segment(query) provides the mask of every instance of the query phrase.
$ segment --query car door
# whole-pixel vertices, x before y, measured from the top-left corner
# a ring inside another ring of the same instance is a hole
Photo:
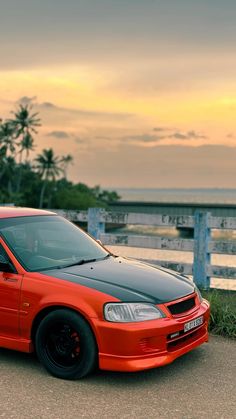
[[[22,275],[17,273],[8,272],[4,272],[0,271],[0,337],[15,338],[19,337],[19,310],[20,292],[22,280]],[[0,244],[0,254],[1,254],[9,258],[1,243]]]

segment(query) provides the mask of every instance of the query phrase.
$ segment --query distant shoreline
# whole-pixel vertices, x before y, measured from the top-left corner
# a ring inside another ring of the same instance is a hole
[[[190,188],[143,188],[113,188],[118,194],[121,198],[121,201],[142,202],[156,202],[160,203],[164,202],[169,203],[179,203],[212,204],[227,204],[236,205],[236,189],[228,188]],[[108,190],[112,190],[112,188],[108,188]]]
[[[192,188],[184,187],[178,188],[180,187],[172,188],[167,187],[165,188],[153,188],[141,187],[143,188],[135,187],[106,187],[107,190],[132,190],[137,191],[135,190],[156,191],[203,191],[236,191],[236,188],[231,188],[211,187],[194,187]]]

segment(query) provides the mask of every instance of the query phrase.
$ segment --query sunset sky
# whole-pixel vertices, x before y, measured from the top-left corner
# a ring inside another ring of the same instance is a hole
[[[37,154],[44,148],[53,147],[57,154],[73,154],[74,163],[69,172],[70,179],[93,185],[99,184],[103,187],[236,187],[236,0],[230,0],[25,0],[0,0],[0,118],[6,119],[19,102],[32,103],[42,119],[42,124],[37,137]]]

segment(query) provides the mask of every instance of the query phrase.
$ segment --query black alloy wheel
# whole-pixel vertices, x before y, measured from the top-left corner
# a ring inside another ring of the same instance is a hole
[[[58,378],[71,379],[81,378],[90,373],[96,364],[97,358],[97,345],[93,334],[87,322],[77,313],[67,309],[57,309],[46,316],[41,322],[37,330],[35,341],[36,350],[39,360],[50,373]]]

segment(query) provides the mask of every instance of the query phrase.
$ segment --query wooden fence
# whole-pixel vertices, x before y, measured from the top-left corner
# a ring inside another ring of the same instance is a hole
[[[152,214],[144,214],[117,212],[111,212],[98,208],[91,208],[87,211],[70,211],[56,210],[57,213],[74,222],[88,222],[88,232],[97,239],[100,239],[104,245],[110,245],[169,250],[193,252],[194,256],[193,264],[176,262],[163,260],[148,260],[149,263],[157,264],[177,271],[187,275],[193,275],[194,280],[199,287],[208,289],[210,286],[210,277],[236,279],[236,267],[211,265],[211,254],[219,254],[236,255],[236,241],[218,241],[211,239],[211,229],[236,230],[236,217],[212,217],[210,213],[206,212],[196,211],[195,216],[179,216]],[[106,234],[105,229],[106,223],[118,225],[139,225],[169,227],[184,228],[194,228],[194,239],[171,238],[135,235],[119,234]]]

